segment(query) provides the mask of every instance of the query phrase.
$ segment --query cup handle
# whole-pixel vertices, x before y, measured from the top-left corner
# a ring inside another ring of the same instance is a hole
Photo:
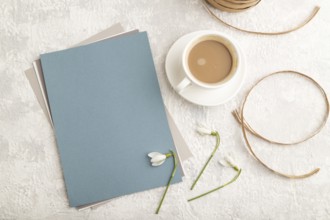
[[[180,94],[185,88],[191,84],[191,81],[186,77],[184,77],[181,81],[175,88],[176,91]]]

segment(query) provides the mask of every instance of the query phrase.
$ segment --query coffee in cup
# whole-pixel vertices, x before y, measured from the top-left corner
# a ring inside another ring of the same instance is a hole
[[[188,66],[190,71],[195,78],[202,82],[209,83],[217,83],[225,79],[229,74],[231,70],[232,66],[232,57],[227,47],[222,43],[218,41],[214,40],[205,40],[200,42],[193,46],[188,55]]]
[[[239,63],[239,54],[236,45],[229,38],[224,35],[217,33],[212,34],[208,33],[199,35],[192,39],[186,46],[183,51],[182,58],[182,65],[184,77],[180,83],[175,88],[176,91],[180,93],[188,86],[192,84],[207,89],[216,89],[226,85],[233,78],[237,71]]]

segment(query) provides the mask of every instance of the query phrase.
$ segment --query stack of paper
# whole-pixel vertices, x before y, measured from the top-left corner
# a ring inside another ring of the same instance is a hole
[[[132,31],[109,38],[109,36],[122,31],[121,26],[117,24],[103,32],[81,43],[86,45],[41,55],[41,66],[39,61],[34,62],[34,70],[27,70],[26,74],[42,107],[54,127],[70,206],[77,207],[83,207],[116,197],[166,185],[173,166],[169,161],[158,168],[151,167],[147,153],[154,151],[165,153],[174,148],[174,140],[180,160],[187,159],[191,154],[168,113],[167,117],[160,93],[147,35],[145,32]],[[174,182],[178,182],[182,179],[180,172],[174,177]]]

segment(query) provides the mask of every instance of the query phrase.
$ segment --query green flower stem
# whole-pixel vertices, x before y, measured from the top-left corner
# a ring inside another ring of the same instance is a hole
[[[236,171],[239,171],[239,168],[235,165],[228,161],[227,161],[232,168]]]
[[[220,189],[225,187],[226,186],[236,181],[237,179],[240,175],[242,170],[240,169],[239,169],[235,177],[230,181],[216,188],[209,191],[198,196],[192,198],[187,201],[190,202],[197,199],[207,195]]]
[[[171,154],[173,153],[168,153],[164,155],[167,157],[165,158],[168,158],[174,155]]]
[[[175,153],[173,151],[169,151],[171,152],[170,155],[173,156],[174,166],[172,172],[172,173],[169,180],[166,188],[160,202],[156,211],[156,214],[160,213],[159,212],[165,197],[167,193],[169,187],[173,178],[175,175],[177,167],[177,161]],[[169,154],[166,154],[166,157],[168,157],[167,155]]]
[[[203,173],[209,163],[213,157],[215,153],[219,147],[220,143],[220,136],[218,132],[217,131],[213,131],[211,134],[212,136],[216,136],[216,145],[214,149],[204,166],[200,172],[196,179],[193,183],[190,189],[193,190],[193,189]]]

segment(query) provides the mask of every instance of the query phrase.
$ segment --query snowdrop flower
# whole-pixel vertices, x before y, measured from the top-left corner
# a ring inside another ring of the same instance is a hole
[[[233,158],[229,154],[225,154],[222,160],[219,161],[222,165],[230,167],[237,171],[236,175],[228,182],[197,196],[192,198],[187,201],[189,202],[198,199],[225,187],[236,181],[240,175],[242,170],[236,165],[236,163]],[[216,138],[216,142],[215,147],[210,156],[196,178],[191,187],[191,190],[193,190],[196,184],[200,178],[209,163],[214,156],[220,145],[220,136],[218,131],[213,131],[202,126],[198,126],[196,130],[199,134],[204,135],[211,135],[215,137]]]
[[[196,130],[197,130],[198,133],[202,135],[211,135],[216,137],[216,143],[214,149],[208,159],[199,173],[197,177],[193,183],[190,189],[193,190],[195,186],[199,180],[203,173],[206,168],[215,154],[220,145],[220,136],[218,132],[216,131],[212,131],[212,130],[199,125]]]
[[[177,163],[176,154],[172,151],[170,151],[170,152],[166,154],[162,154],[158,152],[152,152],[147,155],[151,158],[152,167],[153,166],[159,166],[164,163],[167,158],[172,157],[173,157],[173,161],[174,165],[170,178],[167,185],[160,202],[155,213],[158,214],[161,208],[163,202],[167,193],[169,187],[176,172],[177,168]]]
[[[221,189],[233,183],[237,180],[240,175],[242,171],[242,169],[241,169],[237,166],[235,161],[231,155],[227,153],[227,155],[226,153],[220,161],[218,162],[224,166],[233,168],[236,172],[236,175],[228,182],[206,192],[194,197],[190,199],[188,199],[188,202],[198,199],[212,193]]]
[[[226,167],[230,167],[236,170],[237,172],[239,169],[239,167],[236,162],[233,156],[229,153],[228,153],[224,155],[223,158],[222,157],[219,161],[219,163],[222,165]]]
[[[196,129],[199,134],[202,135],[212,135],[213,131],[212,130],[200,125],[196,128]]]
[[[153,166],[159,166],[163,164],[167,158],[171,156],[171,154],[162,154],[158,152],[152,152],[147,155],[151,158],[152,167]]]

